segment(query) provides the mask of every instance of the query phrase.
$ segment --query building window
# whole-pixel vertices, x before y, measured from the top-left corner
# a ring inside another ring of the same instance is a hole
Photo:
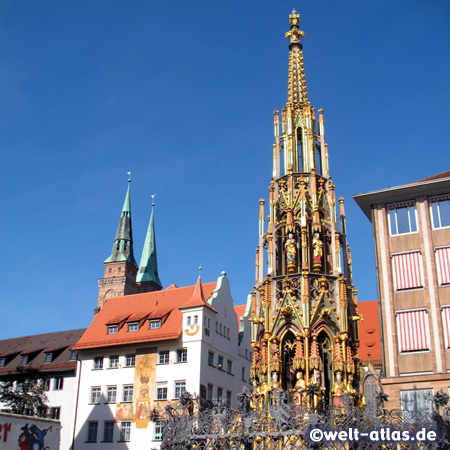
[[[158,441],[162,441],[163,430],[164,422],[162,421],[156,421],[155,424],[154,440]]]
[[[105,420],[104,425],[103,442],[113,442],[114,432],[114,422],[112,421],[106,421]]]
[[[442,307],[442,318],[444,331],[444,335],[446,343],[446,348],[450,350],[450,307]]]
[[[45,353],[45,362],[47,363],[52,361],[52,354],[50,351],[49,353]]]
[[[163,386],[165,387],[157,387],[157,400],[167,400],[167,396],[168,390],[167,386]]]
[[[426,413],[431,414],[432,412],[432,405],[433,389],[419,389],[415,390],[401,391],[401,399],[402,409],[411,412],[418,412],[424,414]]]
[[[218,356],[218,368],[223,371],[225,370],[224,367],[224,358],[222,356]]]
[[[194,325],[197,325],[198,323],[198,315],[194,315]]]
[[[139,328],[139,326],[137,322],[132,322],[134,323],[129,323],[128,326],[128,332],[137,332]]]
[[[62,390],[63,388],[63,384],[64,378],[62,377],[56,377],[54,380],[54,390]]]
[[[5,365],[5,358],[0,358],[0,367],[4,367]]]
[[[135,354],[128,354],[130,355],[126,355],[126,358],[125,367],[134,367],[135,365]]]
[[[133,392],[133,385],[125,385],[127,386],[123,386],[123,402],[132,402]]]
[[[27,364],[28,362],[28,355],[22,355],[21,360],[21,364]]]
[[[120,441],[125,442],[129,442],[130,440],[131,422],[121,422],[120,435]]]
[[[186,392],[186,385],[185,381],[177,381],[179,382],[175,382],[175,399],[180,399],[182,395]]]
[[[231,408],[231,404],[232,394],[230,391],[227,391],[226,407]]]
[[[191,324],[191,316],[187,316],[187,326],[190,326]]]
[[[110,369],[114,369],[118,368],[119,364],[119,356],[117,355],[113,355],[115,356],[110,356],[109,361],[109,367]]]
[[[417,232],[417,225],[416,210],[414,201],[397,204],[392,204],[387,206],[389,213],[390,236],[393,236],[410,233]]]
[[[101,392],[101,388],[99,387],[92,387],[91,390],[91,402],[92,404],[96,404],[100,403]]]
[[[227,372],[228,374],[232,374],[232,361],[228,360],[227,361]]]
[[[245,367],[242,367],[241,373],[241,377],[242,381],[246,381],[245,376]]]
[[[184,349],[178,349],[177,352],[177,363],[183,363],[187,362],[187,348],[182,348]]]
[[[88,422],[88,431],[87,442],[96,442],[97,440],[98,422],[96,421],[92,421]]]
[[[432,221],[432,225],[434,229],[442,228],[446,227],[450,227],[450,196],[448,195],[446,196],[430,198],[430,205]]]
[[[51,382],[50,378],[48,378],[44,380],[44,391],[50,391],[50,382]]]
[[[207,386],[207,400],[211,401],[213,398],[213,385],[209,384]]]
[[[423,287],[422,262],[422,256],[420,252],[416,251],[407,253],[392,255],[392,265],[394,288],[396,291],[419,288]]]
[[[108,334],[117,334],[118,330],[118,325],[109,325],[108,328]]]
[[[94,370],[98,370],[103,369],[103,357],[95,357],[94,360]]]
[[[215,367],[214,366],[214,353],[210,351],[208,353],[208,365]]]
[[[59,420],[60,418],[60,414],[61,408],[59,407],[51,407],[50,410],[50,418],[55,420]]]
[[[75,350],[71,350],[70,353],[70,360],[76,360],[77,358],[77,352]]]
[[[150,323],[150,329],[159,329],[161,324],[161,322],[158,318],[158,320],[151,320]]]
[[[411,352],[427,350],[429,349],[428,317],[426,310],[417,310],[415,311],[399,312],[396,317],[397,321],[399,352]]]
[[[444,248],[439,248],[435,249],[436,263],[438,275],[438,281],[440,286],[450,284],[450,247],[446,247]]]
[[[110,403],[115,403],[116,401],[117,391],[117,387],[115,386],[108,386],[107,389],[107,402]]]
[[[159,351],[159,364],[169,364],[169,357],[170,353],[169,350]]]
[[[221,401],[223,397],[223,388],[219,387],[217,389],[217,397],[218,401]]]

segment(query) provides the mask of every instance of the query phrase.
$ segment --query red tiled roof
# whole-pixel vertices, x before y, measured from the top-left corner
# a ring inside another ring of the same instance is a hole
[[[70,369],[76,368],[76,361],[71,360],[71,350],[75,344],[85,331],[85,329],[72,330],[20,337],[10,339],[0,340],[0,356],[5,358],[5,365],[0,368],[0,373],[15,372],[22,361],[21,355],[29,355],[30,358],[27,366],[43,371]],[[45,362],[45,352],[53,352],[53,358],[51,362]]]
[[[372,361],[382,359],[381,348],[380,325],[379,318],[378,301],[360,301],[358,304],[358,312],[363,316],[363,320],[359,322],[359,327],[360,347],[358,353],[360,359],[364,361],[369,360],[369,353]]]
[[[236,305],[233,307],[236,314],[237,315],[238,325],[240,325],[240,321],[241,317],[245,314],[246,308],[246,304],[242,304],[244,305]]]
[[[448,178],[450,177],[450,170],[448,170],[435,175],[434,175],[418,181],[411,183],[412,184],[426,181],[430,181],[439,179]]]
[[[173,286],[164,290],[114,298],[110,298],[105,304],[74,348],[79,349],[84,349],[134,343],[158,341],[163,340],[177,339],[182,331],[182,314],[179,308],[185,307],[193,296],[196,286],[192,286],[177,288]],[[129,317],[125,320],[130,321],[130,317],[136,317],[161,318],[161,326],[157,329],[150,329],[147,323],[142,324],[138,331],[129,333],[126,326],[120,328],[116,334],[107,334],[108,329],[107,325],[113,324],[113,318],[123,318],[127,313]],[[216,286],[216,282],[203,284],[204,297],[207,299],[211,297]]]
[[[181,307],[183,308],[187,308],[199,306],[206,306],[211,309],[213,309],[206,301],[200,276],[199,276],[193,292],[192,297]]]

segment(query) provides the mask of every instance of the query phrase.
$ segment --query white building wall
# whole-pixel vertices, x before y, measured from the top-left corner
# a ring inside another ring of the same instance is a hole
[[[77,382],[77,378],[74,373],[70,374],[61,373],[56,376],[59,377],[63,377],[63,384],[62,389],[57,389],[56,381],[56,377],[50,377],[50,390],[46,392],[48,400],[48,405],[51,407],[60,407],[61,436],[61,441],[60,450],[70,450],[72,444],[74,419],[75,415],[75,406]]]
[[[87,443],[89,421],[98,421],[97,444],[100,444],[103,438],[104,422],[118,420],[115,424],[113,442],[101,446],[112,450],[129,448],[158,449],[161,443],[154,440],[155,425],[151,420],[145,428],[138,428],[136,422],[131,419],[131,426],[130,443],[118,442],[120,421],[117,417],[116,404],[106,404],[107,386],[117,386],[117,401],[121,403],[123,386],[135,384],[135,368],[125,368],[125,355],[138,352],[151,351],[154,357],[154,363],[151,368],[152,380],[149,384],[150,410],[154,408],[163,408],[168,402],[157,400],[157,387],[167,387],[167,401],[175,400],[175,382],[186,382],[186,390],[192,394],[200,394],[201,384],[207,389],[208,383],[214,385],[214,396],[217,396],[217,387],[222,387],[225,400],[227,391],[232,392],[232,407],[237,405],[236,394],[242,391],[242,386],[248,383],[248,375],[251,361],[240,355],[245,355],[245,350],[238,348],[239,325],[233,306],[228,280],[223,275],[219,280],[211,302],[212,309],[205,306],[182,308],[181,337],[177,340],[143,343],[138,346],[130,344],[124,344],[113,349],[99,349],[95,351],[80,351],[81,357],[80,386],[76,427],[76,442],[74,450],[93,449],[92,443]],[[92,387],[98,387],[102,390],[100,404],[91,404]],[[110,355],[119,355],[120,361],[118,369],[107,369]],[[177,362],[177,350],[187,348],[187,362]],[[103,356],[103,370],[94,370],[94,359],[98,356]],[[159,361],[159,353],[163,351],[169,351],[169,362],[162,365]],[[208,365],[208,351],[214,352],[215,358],[214,367]],[[132,412],[135,416],[137,392],[133,392]],[[217,368],[217,359],[219,355],[223,357],[224,368]],[[247,381],[242,381],[241,372],[242,367],[246,367]],[[232,374],[227,373],[227,361],[232,361]],[[222,324],[222,335],[219,331]]]
[[[60,450],[70,450],[72,445],[73,429],[75,413],[75,407],[77,380],[75,370],[68,372],[58,372],[50,374],[42,374],[43,377],[47,376],[48,378],[50,390],[44,392],[48,398],[47,405],[51,408],[60,408],[60,416],[59,420],[61,424],[61,439]],[[55,379],[63,377],[62,389],[59,389],[55,383]],[[0,410],[5,412],[9,409],[4,404],[0,402]]]

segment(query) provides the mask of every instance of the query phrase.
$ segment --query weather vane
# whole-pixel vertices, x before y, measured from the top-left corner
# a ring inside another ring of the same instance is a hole
[[[151,196],[152,200],[152,207],[155,206],[155,200],[156,194],[152,194]]]
[[[131,182],[131,171],[129,171],[127,172],[128,176],[128,182]]]

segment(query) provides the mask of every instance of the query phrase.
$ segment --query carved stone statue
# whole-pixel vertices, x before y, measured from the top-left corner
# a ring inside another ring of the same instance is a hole
[[[293,273],[295,272],[296,262],[296,243],[294,239],[294,237],[292,233],[290,233],[287,238],[284,247],[285,249],[288,273]]]
[[[320,233],[316,232],[315,232],[313,236],[313,243],[312,241],[313,249],[313,270],[317,272],[322,268],[323,245],[323,243],[321,239],[320,238]]]

